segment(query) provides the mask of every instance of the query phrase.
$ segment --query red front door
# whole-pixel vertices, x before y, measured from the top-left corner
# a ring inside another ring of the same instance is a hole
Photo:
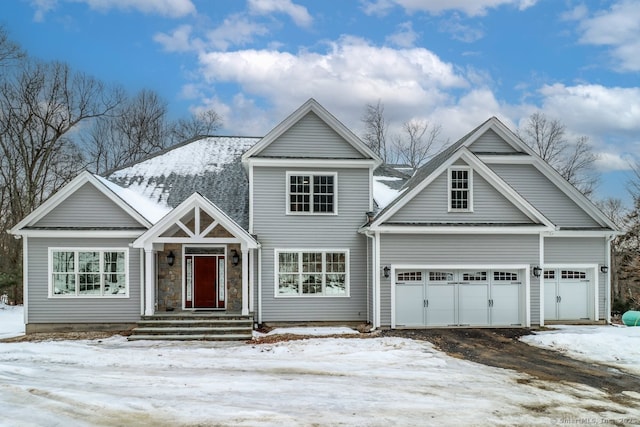
[[[197,309],[216,309],[225,308],[225,298],[224,279],[220,273],[225,274],[218,269],[219,262],[224,269],[224,257],[214,256],[193,256],[193,281],[194,285],[193,294],[193,307]]]

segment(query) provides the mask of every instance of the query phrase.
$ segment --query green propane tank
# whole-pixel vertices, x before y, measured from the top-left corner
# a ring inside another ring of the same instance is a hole
[[[640,326],[640,311],[628,311],[623,314],[622,318],[622,322],[627,326]]]

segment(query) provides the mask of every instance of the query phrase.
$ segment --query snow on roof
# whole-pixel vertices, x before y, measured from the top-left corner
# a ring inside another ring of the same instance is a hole
[[[374,199],[379,211],[383,209],[400,195],[404,190],[404,185],[411,176],[411,173],[406,173],[395,166],[397,165],[383,164],[374,171],[373,188],[373,193]]]
[[[126,188],[121,187],[106,179],[97,175],[93,175],[126,203],[134,209],[141,215],[153,224],[160,220],[164,216],[171,210],[167,206],[158,204],[136,192]]]
[[[248,225],[248,180],[240,161],[241,155],[261,139],[253,137],[223,137],[213,136],[189,141],[167,149],[137,163],[112,172],[107,175],[107,179],[119,185],[143,196],[164,207],[174,208],[196,191],[200,193],[229,215],[233,220],[246,229]]]

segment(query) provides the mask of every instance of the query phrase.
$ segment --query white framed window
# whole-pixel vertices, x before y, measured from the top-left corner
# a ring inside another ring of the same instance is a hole
[[[422,271],[405,271],[403,272],[398,272],[397,275],[397,282],[421,282],[422,280]]]
[[[100,248],[49,248],[49,297],[129,297],[128,274],[128,248],[110,248],[106,249]]]
[[[461,166],[450,167],[448,171],[448,210],[451,212],[473,212],[473,203],[472,186],[473,175],[471,167]]]
[[[310,250],[275,250],[275,296],[282,297],[315,296],[349,297],[349,250]]]
[[[286,176],[287,184],[287,206],[286,210],[287,214],[327,214],[331,215],[337,213],[337,173],[333,172],[322,173],[292,172],[287,172]]]

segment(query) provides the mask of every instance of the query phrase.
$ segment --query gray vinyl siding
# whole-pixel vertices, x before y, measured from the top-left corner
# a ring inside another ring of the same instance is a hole
[[[363,155],[347,142],[313,112],[310,112],[258,154],[258,157],[309,158],[332,158],[363,159]]]
[[[132,240],[128,239],[98,239],[56,238],[28,238],[28,323],[131,323],[140,319],[141,304],[140,261],[139,249],[129,248],[129,298],[48,298],[49,279],[48,275],[49,263],[49,248],[127,248]]]
[[[605,238],[592,237],[588,238],[554,237],[544,237],[544,254],[545,264],[593,264],[604,265],[606,262],[606,242]],[[607,284],[607,275],[602,273],[598,269],[596,273],[598,276],[598,282],[599,286],[598,291],[599,313],[600,319],[606,318]]]
[[[365,220],[365,213],[369,208],[369,169],[331,169],[313,168],[315,172],[337,172],[338,192],[338,215],[286,215],[286,172],[293,170],[288,168],[255,168],[254,170],[254,231],[262,246],[262,319],[266,322],[291,321],[365,321],[367,317],[367,260],[366,237],[356,232]],[[350,297],[275,297],[274,249],[349,249]]]
[[[463,269],[465,265],[474,264],[520,264],[539,265],[539,237],[535,235],[405,235],[381,234],[381,267],[396,264],[459,264]],[[381,275],[380,301],[381,305],[381,326],[387,326],[391,325],[391,309],[390,278],[385,278]],[[531,325],[539,324],[539,280],[531,276],[530,281],[530,301]]]
[[[86,183],[52,210],[43,218],[38,221],[34,226],[39,227],[143,227],[139,223],[112,201],[90,183]]]
[[[472,152],[479,153],[499,153],[503,154],[518,153],[512,146],[507,143],[493,130],[490,129],[486,132],[468,147]]]
[[[552,222],[561,227],[599,227],[598,223],[561,190],[532,165],[489,164],[488,166]]]
[[[410,201],[398,212],[390,218],[388,222],[422,222],[451,223],[467,222],[472,223],[532,223],[532,221],[483,178],[477,173],[473,173],[473,212],[448,212],[448,182],[447,171],[437,178]]]

